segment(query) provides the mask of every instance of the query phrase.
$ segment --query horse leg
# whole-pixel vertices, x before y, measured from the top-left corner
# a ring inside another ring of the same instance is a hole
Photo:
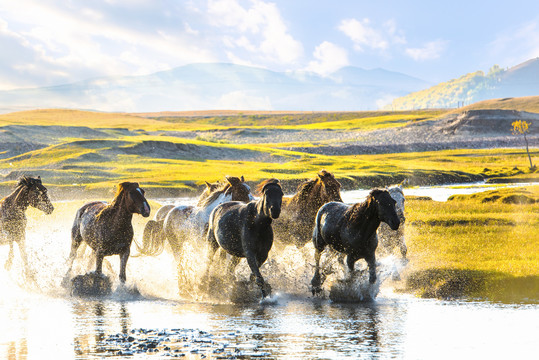
[[[235,277],[235,270],[237,266],[241,260],[241,258],[235,256],[231,256],[230,262],[228,263],[227,268],[227,275],[231,277],[234,281]],[[226,254],[223,250],[223,252],[226,256]]]
[[[313,295],[319,294],[320,293],[322,289],[321,288],[323,281],[321,281],[320,270],[320,260],[322,253],[324,250],[324,248],[320,249],[319,248],[315,248],[315,252],[314,256],[315,262],[315,273],[311,281],[311,291]]]
[[[356,274],[354,270],[355,264],[359,259],[360,258],[351,254],[348,254],[346,258],[346,263],[348,270],[350,278],[353,278],[355,275]]]
[[[102,274],[102,267],[104,258],[104,254],[100,251],[96,251],[95,253],[96,259],[96,265],[95,274],[101,276]]]
[[[246,257],[247,261],[252,273],[255,277],[256,279],[256,283],[259,287],[261,290],[263,298],[264,297],[268,296],[267,285],[266,287],[265,282],[260,272],[259,268],[259,264],[257,259],[255,255],[252,251],[246,253]]]
[[[11,239],[9,242],[9,247],[10,247],[9,251],[8,258],[5,264],[5,269],[9,271],[11,268],[13,260],[14,254],[14,249],[13,242]]]
[[[209,285],[209,280],[211,267],[215,253],[219,248],[219,245],[215,237],[213,230],[210,228],[207,232],[206,238],[207,242],[209,245],[208,258],[208,262],[206,272],[203,279],[202,283],[208,283]]]
[[[128,248],[127,250],[120,254],[120,271],[119,278],[122,284],[125,284],[126,280],[126,267],[127,263],[130,253],[130,249]]]
[[[370,285],[375,283],[377,278],[376,271],[376,258],[374,252],[370,255],[365,257],[365,259],[368,265],[369,269],[369,281]]]
[[[27,255],[25,241],[23,237],[22,239],[18,241],[19,250],[24,266],[26,277],[29,279],[34,280],[33,275],[30,269],[28,261],[28,257]]]

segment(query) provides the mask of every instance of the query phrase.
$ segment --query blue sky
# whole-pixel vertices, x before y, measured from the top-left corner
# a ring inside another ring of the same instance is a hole
[[[103,76],[147,74],[191,63],[206,62],[229,62],[281,71],[312,71],[325,76],[343,66],[354,66],[370,69],[378,67],[407,74],[435,83],[448,80],[476,70],[487,71],[495,63],[505,68],[539,56],[539,1],[464,1],[342,0],[329,1],[277,0],[188,0],[184,1],[132,0],[53,1],[49,0],[5,0],[0,5],[0,90],[54,85]]]

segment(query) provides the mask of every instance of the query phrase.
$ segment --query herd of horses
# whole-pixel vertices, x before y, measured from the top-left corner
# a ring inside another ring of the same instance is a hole
[[[376,282],[376,253],[379,241],[387,253],[398,246],[402,257],[406,258],[406,247],[401,225],[404,221],[404,197],[401,184],[387,189],[372,189],[364,202],[350,205],[344,204],[340,192],[340,184],[331,173],[321,170],[316,177],[301,184],[293,196],[284,196],[279,180],[271,178],[258,185],[255,199],[244,178],[226,176],[225,182],[207,183],[195,206],[165,205],[158,210],[154,218],[145,224],[141,245],[135,244],[141,255],[155,256],[161,253],[167,244],[178,261],[181,256],[183,246],[189,239],[208,245],[209,262],[204,281],[208,281],[215,254],[219,250],[221,259],[229,258],[227,268],[218,270],[232,277],[240,259],[245,258],[251,271],[251,280],[255,282],[264,297],[271,295],[271,288],[261,275],[260,270],[274,244],[282,248],[290,245],[302,248],[312,240],[315,250],[315,273],[311,283],[312,294],[320,293],[324,277],[320,273],[320,258],[324,250],[329,247],[346,258],[346,264],[352,277],[355,262],[365,258],[369,268],[369,283]],[[118,185],[117,193],[110,203],[97,201],[85,204],[76,212],[71,233],[71,247],[66,278],[69,278],[79,246],[84,242],[93,250],[96,260],[95,275],[101,275],[104,256],[120,255],[119,279],[123,285],[126,280],[126,265],[130,254],[134,233],[132,223],[133,214],[150,216],[150,208],[143,189],[136,182],[124,182]],[[30,205],[50,215],[54,209],[40,178],[24,176],[19,181],[14,191],[0,201],[0,244],[9,243],[10,251],[5,267],[9,270],[13,257],[13,242],[18,244],[26,275],[30,273],[25,247],[26,210]],[[381,223],[387,224],[388,228],[382,228]]]

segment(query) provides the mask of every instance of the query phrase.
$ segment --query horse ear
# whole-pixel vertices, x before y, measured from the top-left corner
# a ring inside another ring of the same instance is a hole
[[[243,174],[240,179],[242,181],[240,182],[245,182]]]
[[[209,190],[211,188],[211,184],[206,181],[205,182],[206,186]]]

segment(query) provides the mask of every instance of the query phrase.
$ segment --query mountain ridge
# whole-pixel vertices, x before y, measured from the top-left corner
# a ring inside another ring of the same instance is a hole
[[[422,80],[404,74],[381,69],[367,70],[355,67],[348,67],[327,77],[307,72],[278,72],[266,69],[228,63],[194,63],[142,76],[117,76],[93,78],[55,86],[0,91],[0,111],[5,112],[14,109],[21,110],[35,108],[62,108],[89,109],[104,111],[138,112],[224,109],[314,111],[349,111],[378,109],[380,103],[425,87],[429,84]]]

